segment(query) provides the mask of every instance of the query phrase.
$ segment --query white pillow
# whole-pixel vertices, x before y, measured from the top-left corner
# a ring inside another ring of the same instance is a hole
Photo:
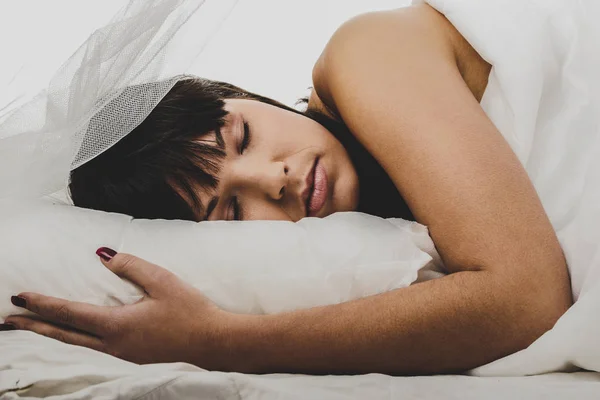
[[[118,278],[102,265],[95,253],[98,247],[107,246],[117,251],[130,253],[167,268],[195,286],[222,308],[241,313],[270,313],[342,302],[407,286],[417,279],[419,270],[431,273],[421,279],[440,276],[441,263],[425,226],[400,219],[387,220],[360,213],[338,213],[323,219],[306,218],[296,223],[277,221],[228,222],[201,222],[154,220],[136,220],[124,215],[88,210],[66,205],[38,201],[15,204],[0,204],[0,283],[0,319],[23,310],[13,307],[7,299],[23,290],[101,305],[115,305],[136,302],[142,294],[139,288]]]

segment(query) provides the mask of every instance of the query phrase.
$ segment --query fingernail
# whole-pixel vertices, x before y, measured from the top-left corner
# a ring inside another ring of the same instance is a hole
[[[11,303],[16,306],[18,307],[25,308],[26,306],[26,299],[22,297],[18,296],[11,296]]]
[[[0,331],[10,331],[15,330],[17,329],[15,325],[8,323],[2,323],[4,324],[0,324]]]
[[[117,253],[117,252],[109,248],[105,247],[100,247],[95,253],[105,261],[110,261]]]

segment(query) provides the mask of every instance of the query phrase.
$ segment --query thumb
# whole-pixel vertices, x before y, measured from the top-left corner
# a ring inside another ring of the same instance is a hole
[[[95,253],[100,257],[101,261],[107,268],[120,277],[126,279],[139,286],[151,297],[156,297],[165,284],[175,277],[172,273],[158,266],[147,261],[129,254],[123,253],[119,253],[107,247],[101,247]]]

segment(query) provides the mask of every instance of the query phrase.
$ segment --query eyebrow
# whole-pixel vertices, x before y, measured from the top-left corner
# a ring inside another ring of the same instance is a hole
[[[226,144],[223,138],[220,127],[217,127],[215,130],[215,138],[218,146],[220,150],[226,151]]]
[[[207,207],[205,217],[200,220],[207,221],[213,211],[218,203],[219,199],[219,196],[213,196],[210,201]],[[220,127],[216,127],[215,132],[215,138],[218,148],[226,153],[226,144],[223,138]]]

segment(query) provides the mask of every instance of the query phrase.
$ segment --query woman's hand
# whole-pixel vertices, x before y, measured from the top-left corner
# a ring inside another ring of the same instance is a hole
[[[100,248],[97,253],[106,267],[119,276],[139,285],[145,292],[145,297],[135,304],[115,307],[104,307],[65,300],[33,293],[22,293],[10,299],[14,305],[28,309],[42,318],[36,319],[23,316],[11,316],[5,320],[5,326],[13,325],[16,329],[29,330],[71,344],[92,348],[137,363],[172,362],[189,362],[209,369],[228,370],[223,344],[231,333],[229,326],[236,316],[218,308],[197,290],[163,268],[128,254],[116,254],[112,249]]]

